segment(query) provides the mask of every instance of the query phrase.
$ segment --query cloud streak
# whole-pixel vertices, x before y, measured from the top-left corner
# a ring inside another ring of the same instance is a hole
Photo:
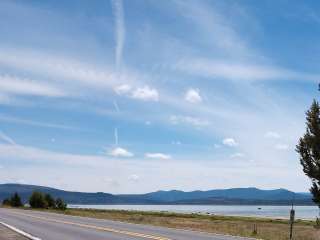
[[[201,77],[223,79],[239,81],[245,81],[278,80],[286,80],[290,79],[304,81],[304,80],[316,82],[319,78],[318,74],[301,73],[286,69],[267,65],[246,63],[242,62],[231,62],[227,60],[220,60],[200,58],[192,58],[194,59],[182,60],[177,63],[174,68],[192,75]]]
[[[210,122],[206,120],[201,119],[196,117],[187,116],[177,115],[171,115],[169,119],[170,122],[175,125],[180,124],[184,124],[191,125],[195,127],[202,127],[210,125]]]
[[[115,144],[117,147],[118,143],[118,130],[116,127],[114,130]]]
[[[93,88],[97,90],[106,89],[111,89],[125,82],[126,84],[138,81],[142,77],[137,72],[128,70],[119,73],[115,71],[109,66],[100,67],[96,64],[91,64],[71,57],[67,57],[63,55],[57,55],[26,49],[22,49],[0,48],[0,64],[26,72],[29,74],[35,74],[41,76],[43,82],[59,83],[59,84],[63,83],[65,88],[69,87],[72,88],[77,87],[78,91],[80,86]]]
[[[77,166],[95,166],[100,165],[104,162],[106,158],[98,156],[91,155],[87,155],[71,154],[51,151],[35,147],[27,146],[24,145],[0,144],[0,158],[4,160],[9,159],[16,161],[26,161],[38,164],[46,164],[50,163],[52,164],[56,163]]]
[[[161,153],[146,153],[145,156],[147,158],[156,159],[160,159],[167,160],[171,159],[171,156],[167,154]]]
[[[0,93],[10,94],[17,95],[31,95],[35,96],[58,97],[62,97],[68,95],[63,90],[57,87],[52,86],[46,83],[41,82],[24,78],[23,79],[21,78],[8,75],[0,75]]]
[[[150,86],[146,85],[142,87],[138,87],[134,89],[129,85],[127,84],[121,84],[123,85],[116,86],[114,89],[115,93],[121,96],[125,96],[131,98],[140,100],[145,101],[159,101],[159,94],[157,89],[149,87]]]
[[[118,70],[121,66],[122,62],[123,49],[125,40],[125,30],[124,13],[123,4],[122,0],[111,0],[114,17],[115,25],[115,39],[116,43],[115,52],[115,60],[117,68]]]
[[[34,126],[38,127],[51,128],[57,129],[72,130],[80,130],[80,129],[66,125],[51,123],[45,122],[41,122],[27,119],[23,119],[7,115],[1,115],[0,113],[0,121],[5,122],[19,124]]]
[[[146,86],[139,88],[135,89],[132,94],[132,98],[133,98],[145,101],[158,101],[159,99],[159,95],[158,91],[154,88],[150,88],[150,87],[146,85]]]
[[[0,140],[4,140],[3,141],[12,145],[16,145],[15,141],[10,137],[2,132],[1,130],[0,132]]]

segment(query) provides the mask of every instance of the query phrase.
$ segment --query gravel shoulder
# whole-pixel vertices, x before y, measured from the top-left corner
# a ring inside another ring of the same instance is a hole
[[[29,239],[15,232],[0,224],[0,240],[27,240]]]

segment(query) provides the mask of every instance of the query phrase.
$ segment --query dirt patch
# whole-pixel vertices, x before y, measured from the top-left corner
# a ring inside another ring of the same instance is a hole
[[[22,236],[19,234],[15,232],[0,224],[0,240],[29,240],[26,237]]]

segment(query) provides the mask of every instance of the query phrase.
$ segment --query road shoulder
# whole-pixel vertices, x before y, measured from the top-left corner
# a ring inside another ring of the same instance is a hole
[[[0,225],[0,240],[27,240],[29,239],[19,234],[12,230],[1,224]]]

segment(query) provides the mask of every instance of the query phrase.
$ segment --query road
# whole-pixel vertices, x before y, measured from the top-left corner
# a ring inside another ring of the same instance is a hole
[[[126,223],[114,221],[65,215],[59,214],[36,211],[11,209],[0,208],[0,222],[4,222],[43,240],[104,240],[186,240],[244,240],[249,238],[234,237],[221,235],[200,233],[198,232],[171,229],[167,228],[144,225]]]

